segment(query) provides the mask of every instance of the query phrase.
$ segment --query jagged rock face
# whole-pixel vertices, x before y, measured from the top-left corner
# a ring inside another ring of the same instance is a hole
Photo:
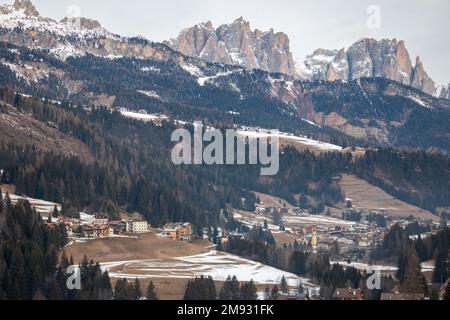
[[[357,42],[350,47],[347,52],[347,58],[349,62],[351,79],[357,79],[363,77],[382,77],[397,81],[403,84],[409,84],[412,71],[412,67],[410,58],[403,41],[398,42],[395,40],[384,40],[378,41],[371,39],[364,39]]]
[[[68,18],[66,17],[60,21],[61,23],[70,25],[77,26],[77,23],[79,23],[79,27],[84,28],[90,30],[99,30],[103,28],[99,22],[95,20],[82,17],[78,18]]]
[[[417,57],[415,66],[413,72],[411,86],[412,86],[425,92],[433,95],[436,85],[434,82],[428,75],[425,71],[422,63],[419,58],[420,57]]]
[[[0,6],[0,40],[9,43],[34,49],[47,49],[55,56],[63,60],[70,56],[81,56],[87,53],[96,55],[117,57],[124,56],[158,60],[166,60],[170,58],[170,49],[163,45],[151,43],[145,40],[134,41],[111,33],[94,20],[85,18],[65,18],[59,22],[39,15],[35,8],[29,0],[18,0],[12,5]]]
[[[203,23],[187,29],[183,30],[177,38],[166,42],[167,45],[180,52],[189,56],[201,58],[214,63],[235,64],[250,69],[260,69],[271,72],[277,72],[292,75],[296,74],[295,66],[290,49],[289,37],[283,33],[275,33],[272,29],[266,32],[263,32],[258,30],[252,31],[249,23],[240,17],[231,24],[221,26],[214,30],[211,22]]]
[[[436,93],[438,94],[440,98],[450,99],[450,84],[446,85],[448,86],[444,86]]]
[[[26,15],[35,16],[39,16],[39,14],[38,12],[30,0],[15,0],[15,1],[13,5],[14,9],[19,10],[24,10],[24,12]]]
[[[435,90],[435,83],[427,74],[419,58],[413,68],[410,57],[403,41],[384,39],[380,41],[372,39],[361,39],[352,45],[347,49],[335,50],[317,49],[312,55],[308,56],[301,67],[299,73],[303,78],[311,80],[325,80],[329,81],[340,80],[352,80],[367,77],[378,77],[385,78],[399,82],[406,85],[410,85],[429,94],[434,94]]]

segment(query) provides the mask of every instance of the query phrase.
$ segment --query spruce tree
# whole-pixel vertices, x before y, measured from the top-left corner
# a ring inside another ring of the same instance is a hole
[[[158,300],[157,293],[156,295],[155,287],[152,281],[151,280],[147,288],[146,295],[147,300]]]
[[[52,215],[54,218],[58,218],[59,216],[59,212],[56,205],[55,205],[53,210]]]
[[[281,280],[280,287],[282,293],[283,291],[283,294],[288,294],[289,292],[288,284],[286,279],[284,275]]]
[[[215,284],[212,277],[206,277],[203,276],[195,278],[194,280],[189,280],[185,291],[184,300],[216,300],[217,296]]]
[[[277,300],[277,299],[279,295],[279,289],[277,285],[276,285],[272,288],[271,293],[271,300]]]
[[[408,245],[403,251],[400,260],[399,268],[398,273],[398,278],[400,282],[399,288],[401,293],[410,293],[427,294],[427,285],[426,280],[424,276],[421,272],[420,262],[418,258],[415,253],[415,250]]]
[[[449,250],[447,249],[438,249],[435,256],[435,267],[432,280],[436,283],[443,283],[450,277]]]
[[[264,292],[264,300],[271,300],[271,292],[269,286],[267,285]]]
[[[240,290],[240,299],[243,300],[257,300],[258,296],[257,295],[257,289],[252,279],[250,282],[246,282],[241,285]]]
[[[138,278],[136,278],[134,282],[133,289],[133,300],[139,300],[141,297],[141,289],[140,282]]]
[[[116,285],[114,289],[114,300],[132,300],[132,293],[130,292],[128,283],[126,279],[119,279],[116,284]]]
[[[299,282],[298,291],[299,294],[303,294],[304,292],[304,287],[303,287],[301,282]]]
[[[449,301],[450,299],[450,279],[448,279],[444,288],[443,296],[443,300]]]

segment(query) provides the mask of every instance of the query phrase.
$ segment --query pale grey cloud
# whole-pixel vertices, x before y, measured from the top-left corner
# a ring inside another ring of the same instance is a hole
[[[316,0],[230,0],[223,1],[199,0],[32,0],[42,15],[59,19],[63,17],[69,5],[78,5],[81,9],[82,15],[99,20],[105,27],[114,32],[125,35],[142,35],[154,41],[162,41],[176,36],[181,29],[210,19],[215,25],[232,22],[235,18],[242,16],[251,22],[252,27],[264,30],[271,28],[287,33],[291,40],[292,51],[295,57],[302,58],[318,47],[337,48],[347,46],[361,37],[404,39],[414,61],[416,55],[421,56],[426,68],[432,77],[439,83],[448,83],[450,79],[450,44],[448,37],[450,26],[450,1],[446,0]],[[375,30],[367,28],[366,22],[368,18],[366,11],[370,5],[378,5],[381,10],[381,28]]]

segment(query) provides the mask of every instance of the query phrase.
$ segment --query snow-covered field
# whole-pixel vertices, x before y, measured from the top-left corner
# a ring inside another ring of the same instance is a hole
[[[331,217],[324,216],[318,215],[308,215],[302,216],[286,215],[282,217],[286,226],[293,227],[299,225],[317,225],[329,227],[338,226],[347,226],[347,227],[355,225],[359,225],[359,224],[351,221],[347,221]]]
[[[353,267],[359,270],[364,271],[371,269],[372,271],[393,272],[397,271],[399,269],[395,266],[383,265],[370,265],[366,263],[358,262],[352,262],[349,264],[345,261],[330,261],[331,266],[332,265],[337,263],[341,265],[345,268],[346,267]]]
[[[345,261],[331,261],[330,263],[331,265],[337,263],[338,263],[344,267],[350,266],[355,268],[359,270],[367,270],[371,268],[373,271],[377,270],[387,272],[394,272],[398,270],[399,269],[395,266],[385,265],[370,265],[366,263],[356,262],[352,262],[349,264]],[[431,271],[435,270],[434,269],[434,263],[432,262],[423,262],[425,263],[421,263],[421,266],[422,272]]]
[[[210,276],[217,281],[223,281],[229,276],[236,276],[239,281],[249,281],[252,279],[258,284],[279,284],[283,276],[285,276],[289,285],[295,287],[301,282],[305,287],[314,287],[307,279],[299,277],[293,274],[253,261],[229,254],[212,250],[206,253],[197,255],[168,259],[156,259],[102,263],[101,265],[103,270],[108,270],[110,276],[117,278],[139,278],[143,279],[148,278],[192,278],[196,276]]]
[[[42,214],[43,213],[49,213],[53,212],[55,204],[57,206],[58,210],[61,210],[61,205],[56,203],[33,198],[29,197],[20,196],[13,194],[9,194],[12,203],[15,204],[20,200],[23,199],[23,200],[27,200],[30,202],[31,206],[35,207],[38,212]]]
[[[289,133],[279,132],[267,130],[259,129],[259,132],[255,129],[251,129],[247,130],[242,130],[238,131],[238,134],[252,138],[260,138],[275,137],[281,139],[289,140],[319,149],[325,151],[342,151],[342,147],[328,143],[320,141],[309,139],[305,137],[295,136]]]
[[[20,196],[13,194],[9,194],[12,203],[15,204],[20,200],[27,200],[31,205],[33,207],[41,214],[43,218],[47,218],[47,216],[53,212],[55,205],[60,212],[61,210],[61,204],[43,200],[39,199],[35,199],[30,197],[24,196]],[[95,216],[80,212],[80,218],[81,224],[89,224],[93,222]],[[54,223],[57,219],[52,218],[52,220]]]

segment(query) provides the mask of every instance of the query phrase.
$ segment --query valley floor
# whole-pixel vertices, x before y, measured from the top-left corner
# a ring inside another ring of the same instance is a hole
[[[293,289],[297,288],[300,281],[305,288],[318,291],[308,280],[287,272],[230,254],[215,251],[210,242],[203,240],[196,240],[191,243],[187,243],[161,238],[152,233],[141,235],[137,238],[115,238],[92,240],[85,242],[76,242],[66,247],[65,251],[68,256],[73,256],[75,263],[79,262],[85,254],[91,259],[100,262],[103,270],[108,270],[113,283],[120,278],[134,279],[139,278],[144,289],[149,281],[153,281],[157,289],[158,294],[161,299],[182,299],[187,281],[197,276],[211,276],[216,282],[219,291],[224,280],[229,276],[235,275],[239,281],[247,281],[254,280],[260,293],[262,293],[267,285],[271,287],[275,284],[279,284],[283,275],[287,279],[289,286]]]

